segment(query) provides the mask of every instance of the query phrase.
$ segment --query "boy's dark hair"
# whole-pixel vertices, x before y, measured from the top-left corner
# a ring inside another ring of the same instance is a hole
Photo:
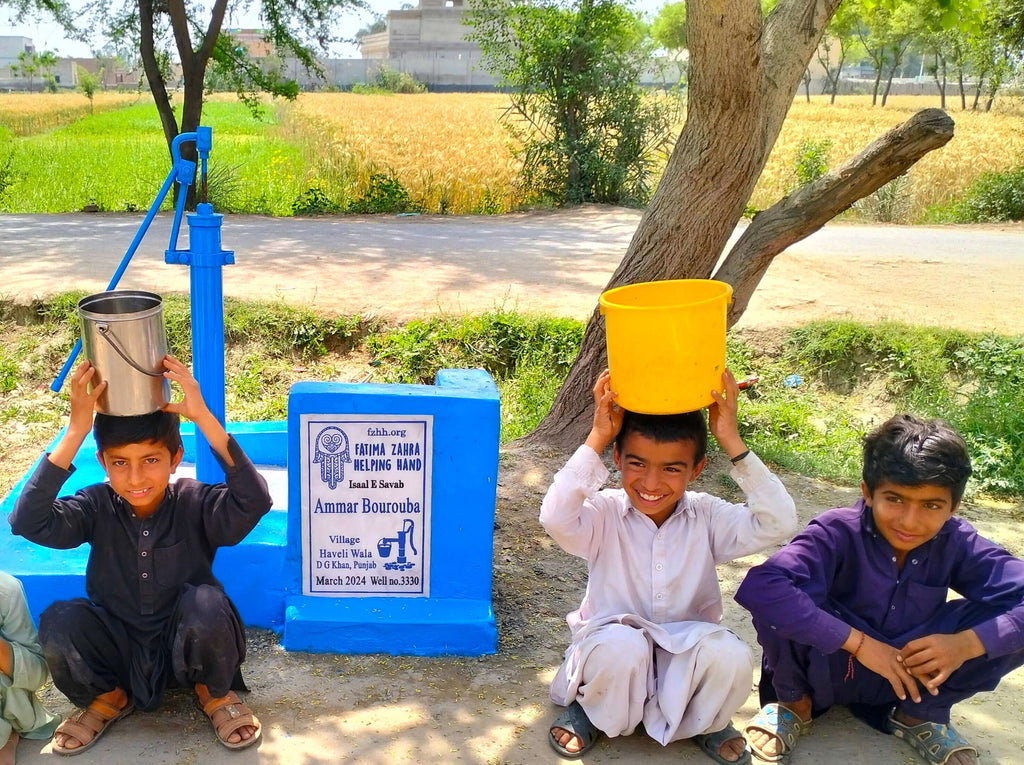
[[[636,433],[659,443],[682,441],[692,442],[695,447],[695,464],[699,463],[706,456],[707,448],[707,428],[702,411],[696,411],[678,414],[662,415],[643,414],[624,410],[622,426],[615,440],[616,447],[621,452],[623,442],[629,433]]]
[[[909,414],[901,414],[891,418],[864,438],[864,463],[862,476],[870,494],[883,480],[902,486],[934,485],[950,489],[954,506],[960,501],[972,469],[964,440],[953,428],[940,419],[924,420]]]
[[[167,448],[173,457],[182,445],[179,428],[180,419],[178,414],[159,410],[150,414],[133,416],[116,416],[98,413],[94,417],[93,431],[98,450],[102,452],[108,449],[132,444],[148,442],[158,442]]]

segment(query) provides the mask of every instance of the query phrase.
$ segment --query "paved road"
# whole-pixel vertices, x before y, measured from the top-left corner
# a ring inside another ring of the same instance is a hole
[[[223,228],[223,246],[236,252],[237,264],[225,270],[225,294],[238,297],[276,298],[335,311],[409,318],[439,311],[480,311],[498,306],[586,317],[623,254],[640,219],[640,212],[615,208],[587,207],[573,211],[528,213],[494,217],[408,217],[281,219],[228,215]],[[778,256],[744,317],[744,324],[763,326],[788,324],[815,316],[881,317],[1016,332],[1024,331],[1024,315],[1019,304],[1024,291],[1024,227],[905,227],[832,224]],[[142,220],[141,215],[0,215],[0,294],[24,298],[70,289],[103,290]],[[164,292],[188,290],[188,269],[162,263],[169,236],[170,215],[158,216],[120,286]]]

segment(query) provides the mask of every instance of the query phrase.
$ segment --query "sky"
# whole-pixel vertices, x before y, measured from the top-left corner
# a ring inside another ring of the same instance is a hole
[[[47,18],[37,20],[29,19],[21,23],[15,23],[8,8],[3,8],[0,12],[0,36],[13,35],[31,38],[38,51],[48,50],[56,52],[60,57],[89,57],[92,47],[99,47],[103,44],[102,39],[97,39],[92,46],[86,43],[68,40],[59,26]],[[359,29],[370,23],[374,13],[384,14],[389,10],[396,10],[407,0],[367,0],[368,11],[348,11],[340,17],[334,30],[338,36],[352,38]],[[225,26],[229,28],[257,28],[261,26],[257,11],[251,9],[241,15],[226,19]],[[353,44],[336,44],[331,51],[332,56],[340,58],[359,58],[358,47]],[[634,8],[643,13],[652,15],[669,0],[635,0]],[[85,3],[78,0],[70,0],[71,7],[82,7]]]

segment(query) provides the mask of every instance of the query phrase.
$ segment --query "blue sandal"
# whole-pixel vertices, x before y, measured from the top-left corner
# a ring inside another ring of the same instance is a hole
[[[720,754],[721,747],[725,742],[735,739],[744,740],[742,736],[731,723],[719,731],[695,736],[694,740],[707,755],[716,762],[725,765],[751,765],[751,752],[745,742],[745,749],[737,760],[728,760]]]
[[[922,757],[929,763],[936,765],[945,765],[953,754],[960,752],[972,752],[978,761],[978,750],[968,742],[950,725],[927,721],[917,725],[907,725],[899,722],[890,714],[888,721],[890,732],[895,736],[905,741]]]
[[[573,701],[550,726],[548,739],[549,743],[556,753],[567,759],[579,759],[596,744],[601,735],[601,731],[597,729],[589,719],[578,701]],[[563,729],[577,738],[580,742],[580,749],[574,752],[567,749],[556,739],[553,732],[555,728]]]
[[[811,723],[800,719],[798,715],[783,705],[776,703],[769,703],[762,708],[747,724],[744,728],[744,733],[749,743],[749,732],[754,731],[764,732],[778,739],[781,744],[781,750],[776,754],[772,755],[751,744],[751,750],[758,759],[769,762],[780,762],[793,750],[798,737],[809,730]]]

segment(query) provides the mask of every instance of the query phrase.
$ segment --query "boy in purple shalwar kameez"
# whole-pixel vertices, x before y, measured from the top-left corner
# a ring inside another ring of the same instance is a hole
[[[775,762],[788,753],[813,719],[835,704],[845,705],[867,722],[906,741],[927,763],[977,764],[978,752],[950,724],[950,707],[979,692],[994,689],[1004,675],[1024,663],[1024,562],[979,534],[968,522],[954,516],[972,468],[962,438],[943,422],[899,414],[865,438],[862,498],[854,507],[826,511],[767,562],[750,570],[735,599],[750,611],[763,650],[760,712],[744,729],[756,757]],[[947,603],[950,588],[963,597]]]

